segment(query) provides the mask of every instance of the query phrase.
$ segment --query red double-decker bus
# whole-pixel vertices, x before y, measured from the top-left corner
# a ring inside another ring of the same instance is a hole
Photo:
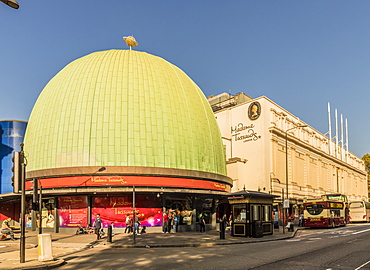
[[[323,195],[318,199],[307,200],[304,204],[304,227],[330,227],[345,226],[349,221],[349,215],[348,200],[346,196],[342,194],[326,194],[328,195]]]

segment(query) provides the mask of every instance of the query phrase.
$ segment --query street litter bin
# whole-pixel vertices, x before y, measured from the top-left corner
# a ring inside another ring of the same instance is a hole
[[[252,237],[258,238],[263,237],[263,230],[262,221],[260,220],[255,220],[254,222],[253,220],[252,227]]]
[[[51,239],[51,235],[49,234],[39,234],[38,237],[38,260],[41,261],[49,261],[53,260]]]

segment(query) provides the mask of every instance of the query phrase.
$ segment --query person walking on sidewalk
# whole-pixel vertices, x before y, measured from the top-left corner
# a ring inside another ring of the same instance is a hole
[[[132,224],[132,220],[130,216],[128,215],[127,214],[125,222],[126,226],[124,233],[129,233],[133,232]]]
[[[302,214],[304,213],[300,214],[299,219],[299,225],[297,226],[304,227],[304,214]]]
[[[173,224],[173,213],[171,212],[169,212],[168,217],[168,224],[167,229],[168,233],[171,233],[171,231]]]
[[[97,235],[97,239],[95,240],[100,240],[101,236],[102,224],[102,219],[100,218],[100,214],[97,214],[93,226],[95,229],[95,234]]]
[[[205,223],[204,214],[201,214],[199,218],[200,232],[202,233],[204,232],[205,234]]]
[[[137,215],[135,216],[134,229],[137,235],[140,235],[139,228],[141,224]]]
[[[163,220],[163,225],[162,232],[164,233],[168,233],[168,214],[166,213],[164,213]]]
[[[173,223],[174,221],[173,229],[174,227],[174,232],[176,232],[177,234],[178,230],[180,221],[180,215],[177,210],[176,212],[175,210],[174,214]]]

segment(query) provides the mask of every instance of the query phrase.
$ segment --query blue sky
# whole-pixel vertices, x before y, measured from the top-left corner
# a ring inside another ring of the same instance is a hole
[[[0,2],[0,119],[27,120],[37,97],[49,80],[66,65],[77,58],[95,51],[117,48],[128,49],[121,37],[134,34],[140,45],[137,49],[162,57],[185,71],[199,86],[207,96],[229,91],[233,94],[244,92],[253,98],[266,96],[322,133],[328,132],[327,103],[331,103],[332,111],[337,108],[339,114],[348,119],[349,131],[349,150],[360,157],[370,152],[370,126],[366,112],[370,97],[370,2],[333,0],[319,1],[257,1],[239,0],[225,1],[215,0],[189,1],[117,0],[106,1],[90,0],[37,1],[19,0],[20,10],[13,10]]]

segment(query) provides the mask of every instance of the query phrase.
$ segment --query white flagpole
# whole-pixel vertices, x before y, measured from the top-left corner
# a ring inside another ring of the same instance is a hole
[[[335,109],[335,122],[336,136],[336,140],[335,147],[336,145],[335,152],[335,157],[339,158],[338,157],[338,120],[337,109]]]
[[[341,127],[340,125],[341,129],[341,146],[342,144],[341,151],[341,160],[345,159],[343,157],[345,153],[344,152],[344,145],[343,130],[343,117],[341,113],[340,117],[341,125],[340,123]]]
[[[332,152],[332,140],[331,125],[331,115],[330,108],[330,104],[328,101],[328,120],[329,142],[329,155],[330,155],[334,154]]]

